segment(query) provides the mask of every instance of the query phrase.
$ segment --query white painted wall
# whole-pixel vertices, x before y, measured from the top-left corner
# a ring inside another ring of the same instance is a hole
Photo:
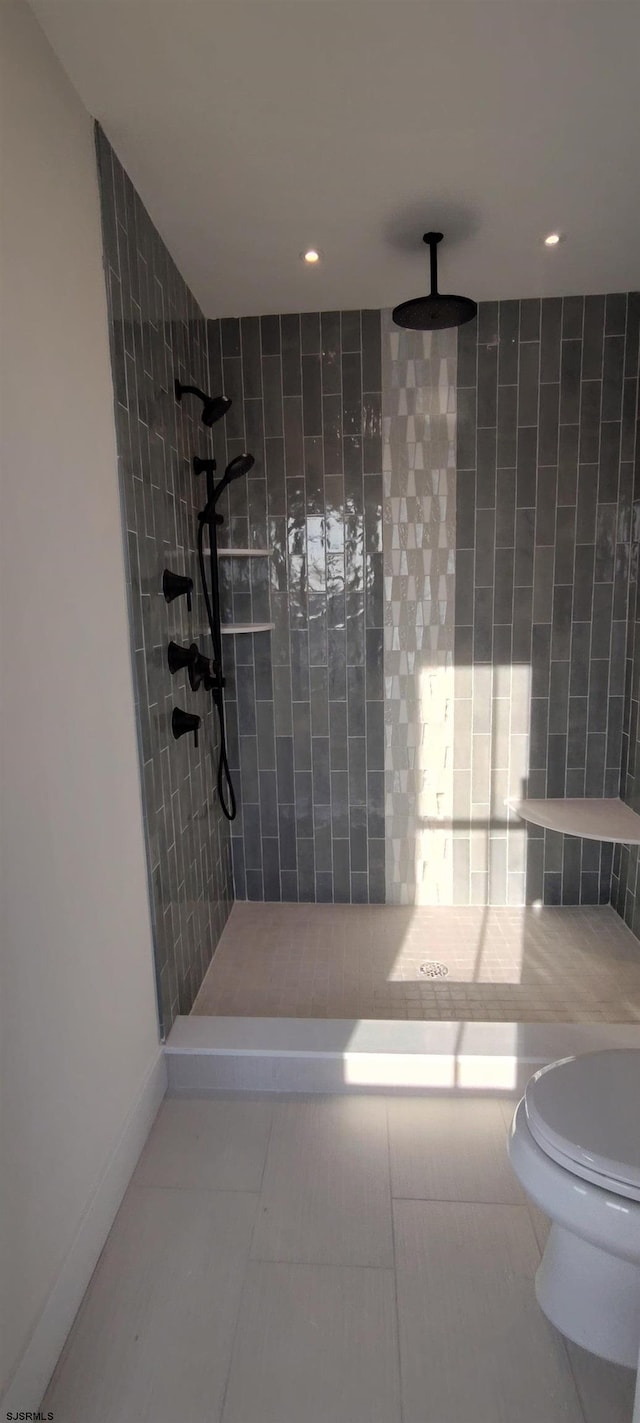
[[[2,1151],[2,1300],[0,1393],[14,1375],[4,1406],[34,1408],[72,1318],[162,1090],[129,649],[105,293],[92,122],[23,0],[1,0],[2,80],[1,545],[2,683]]]

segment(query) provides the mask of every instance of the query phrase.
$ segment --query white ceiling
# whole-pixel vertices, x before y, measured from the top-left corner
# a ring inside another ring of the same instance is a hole
[[[189,284],[208,316],[391,305],[428,289],[424,229],[442,228],[446,239],[441,249],[441,288],[484,299],[624,290],[640,285],[640,2],[622,0],[422,0],[232,0],[32,0],[32,6],[88,109],[100,120]],[[304,266],[298,254],[312,244],[320,249],[323,260],[315,270]],[[541,238],[552,229],[567,235],[556,250],[544,249]]]

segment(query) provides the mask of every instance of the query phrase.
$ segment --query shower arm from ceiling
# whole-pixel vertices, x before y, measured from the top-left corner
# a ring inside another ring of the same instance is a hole
[[[409,300],[395,307],[392,313],[395,324],[406,329],[429,331],[454,328],[472,320],[477,313],[477,305],[472,299],[457,295],[440,293],[438,289],[437,272],[437,246],[442,241],[443,233],[430,231],[423,235],[424,244],[429,245],[431,290],[426,296]]]

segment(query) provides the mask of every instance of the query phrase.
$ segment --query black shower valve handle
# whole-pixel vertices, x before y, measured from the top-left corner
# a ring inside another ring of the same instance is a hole
[[[170,672],[173,676],[179,671],[187,669],[191,690],[197,691],[202,678],[203,669],[202,664],[209,661],[200,654],[197,644],[192,642],[189,647],[182,646],[171,640],[168,645],[167,654],[167,660]]]
[[[210,690],[210,686],[212,675],[211,663],[209,658],[205,654],[201,653],[195,644],[192,644],[194,655],[190,665],[188,673],[190,684],[192,691],[197,691],[203,684],[206,691]]]
[[[168,645],[167,652],[167,660],[170,671],[173,676],[179,671],[191,667],[198,652],[197,645],[193,643],[187,648],[171,640]]]
[[[201,653],[196,643],[192,642],[189,647],[181,646],[172,640],[168,645],[167,652],[167,662],[172,675],[186,668],[191,690],[197,692],[202,684],[206,691],[211,691],[216,683],[216,677],[209,658],[205,654]]]
[[[193,734],[194,738],[194,746],[198,749],[199,739],[199,728],[201,723],[201,719],[199,715],[187,712],[178,707],[174,707],[172,715],[171,726],[174,739],[178,739],[187,734]]]
[[[215,699],[216,695],[221,694],[226,685],[226,680],[219,665],[210,660],[208,670],[204,677],[203,682],[205,690],[212,693]]]
[[[187,576],[181,575],[165,568],[162,578],[162,590],[166,602],[170,603],[180,596],[186,596],[187,609],[190,614],[192,610],[193,579]]]

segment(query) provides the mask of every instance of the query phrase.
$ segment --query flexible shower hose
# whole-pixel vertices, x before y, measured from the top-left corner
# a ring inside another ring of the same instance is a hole
[[[221,808],[227,820],[232,821],[236,818],[237,805],[228,762],[223,692],[222,687],[213,688],[211,695],[218,714],[220,733],[220,746],[217,769],[217,786]],[[222,676],[222,649],[220,631],[220,622],[216,581],[212,574],[212,596],[210,596],[207,580],[203,543],[204,528],[207,521],[201,518],[199,522],[197,544],[199,572],[208,620],[213,649],[214,674],[221,680]]]

